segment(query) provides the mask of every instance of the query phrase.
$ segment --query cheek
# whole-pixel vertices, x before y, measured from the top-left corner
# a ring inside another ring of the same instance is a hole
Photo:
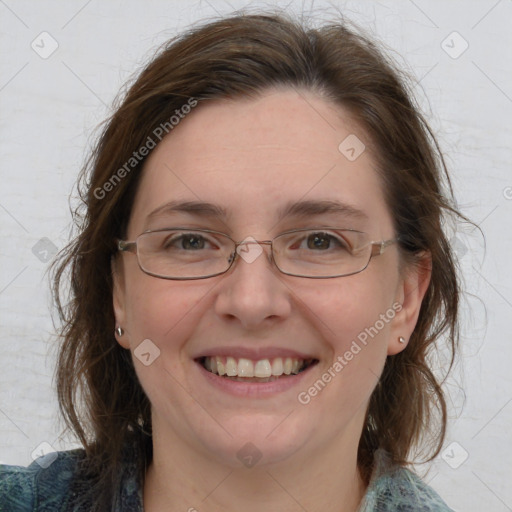
[[[341,414],[345,411],[354,411],[367,400],[376,384],[386,359],[390,328],[395,312],[392,306],[394,297],[392,283],[377,282],[370,273],[365,277],[362,273],[342,279],[327,286],[317,287],[305,304],[310,311],[309,317],[314,323],[330,356],[323,366],[323,374],[329,383],[324,388],[319,384],[325,399],[331,398],[337,413]],[[311,389],[313,394],[319,390]]]
[[[179,394],[179,390],[185,381],[184,365],[186,354],[183,349],[197,326],[200,304],[208,290],[194,285],[155,279],[149,276],[131,282],[127,289],[129,299],[127,303],[127,321],[130,346],[137,376],[152,404],[165,411],[174,400],[175,393]],[[162,385],[168,382],[170,387]]]
[[[196,286],[181,283],[156,279],[149,276],[143,276],[129,283],[127,287],[127,322],[129,329],[131,347],[145,339],[149,338],[162,349],[165,340],[167,350],[170,341],[173,346],[179,347],[186,337],[186,333],[190,328],[191,313],[205,295],[205,291],[200,292]]]
[[[382,282],[382,276],[375,276],[369,271],[366,275],[362,273],[325,283],[312,289],[310,294],[303,293],[302,297],[309,297],[309,300],[305,301],[307,307],[318,317],[317,324],[321,329],[326,339],[330,340],[333,347],[339,350],[345,349],[353,340],[365,337],[359,335],[366,332],[376,326],[379,333],[385,334],[389,328],[393,309],[394,289],[391,275]],[[388,313],[384,324],[380,318]]]
[[[306,404],[312,414],[318,414],[328,423],[340,427],[356,418],[361,418],[369,399],[377,384],[387,356],[387,343],[386,328],[376,333],[367,328],[347,327],[341,325],[341,317],[338,326],[343,329],[338,334],[327,339],[332,349],[332,358],[322,365],[318,377],[302,390],[302,394],[297,397],[300,404]],[[356,323],[356,319],[348,317],[348,324]],[[369,324],[363,318],[359,325]]]

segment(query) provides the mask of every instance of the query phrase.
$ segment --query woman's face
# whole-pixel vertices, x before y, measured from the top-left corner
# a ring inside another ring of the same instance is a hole
[[[120,254],[115,270],[114,304],[117,322],[126,332],[118,341],[132,352],[137,375],[152,405],[154,433],[162,439],[179,442],[196,453],[235,467],[246,455],[261,457],[259,464],[316,456],[344,443],[357,448],[368,401],[388,356],[407,347],[397,341],[399,336],[408,339],[413,329],[425,287],[414,273],[400,274],[397,244],[391,245],[359,274],[334,279],[310,279],[283,275],[270,263],[268,245],[254,258],[239,256],[233,267],[223,275],[200,280],[173,281],[151,277],[140,270],[134,253]],[[268,240],[289,229],[331,226],[366,231],[374,242],[394,238],[392,220],[370,152],[355,144],[355,136],[364,143],[367,135],[340,109],[311,93],[275,89],[256,99],[218,100],[198,105],[153,151],[146,162],[129,223],[127,240],[133,240],[144,231],[170,227],[205,228],[223,232],[238,242],[248,238]],[[237,372],[252,366],[279,372],[287,357],[300,360],[313,359],[318,362],[296,375],[284,375],[271,382],[238,381],[206,371],[198,358],[218,355],[226,365],[232,356]],[[310,211],[305,215],[280,215],[287,206],[306,201],[310,204],[325,201],[340,203],[339,211]],[[170,201],[211,203],[226,212],[223,217],[199,210],[160,209]]]

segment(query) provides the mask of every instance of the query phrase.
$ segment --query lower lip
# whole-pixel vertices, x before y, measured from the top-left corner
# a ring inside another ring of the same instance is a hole
[[[284,376],[274,381],[268,382],[246,382],[235,381],[228,378],[222,377],[207,370],[198,362],[194,361],[195,365],[199,368],[200,372],[207,380],[211,385],[223,391],[236,396],[255,398],[267,397],[281,393],[299,385],[305,377],[318,363],[313,364],[301,372],[295,375]]]

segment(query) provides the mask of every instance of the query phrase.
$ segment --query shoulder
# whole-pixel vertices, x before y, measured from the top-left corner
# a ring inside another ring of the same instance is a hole
[[[418,475],[406,468],[390,464],[384,451],[379,450],[375,457],[376,466],[366,493],[360,508],[358,512],[453,512],[437,493],[421,479]]]
[[[0,465],[0,512],[21,512],[30,511],[45,512],[49,511],[58,512],[66,510],[66,503],[69,496],[69,490],[78,463],[84,456],[84,450],[79,449],[67,451],[50,453],[37,459],[27,467]]]

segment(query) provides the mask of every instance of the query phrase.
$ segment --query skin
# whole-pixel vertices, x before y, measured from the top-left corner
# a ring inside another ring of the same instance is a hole
[[[391,245],[361,273],[340,278],[317,280],[282,275],[263,254],[250,264],[241,259],[224,275],[197,281],[169,281],[143,274],[133,253],[120,254],[114,266],[114,306],[117,323],[126,331],[117,341],[132,351],[148,337],[160,350],[160,357],[147,367],[134,357],[136,372],[152,404],[154,459],[147,472],[144,490],[144,510],[253,511],[355,511],[367,488],[357,469],[357,450],[369,398],[376,385],[386,359],[407,347],[398,341],[399,335],[408,340],[416,323],[421,302],[429,282],[428,270],[401,269],[397,245]],[[337,147],[352,132],[364,141],[367,135],[343,110],[310,92],[275,88],[254,99],[220,100],[200,104],[155,148],[146,163],[128,227],[127,240],[133,240],[144,230],[182,225],[220,230],[239,242],[248,236],[265,241],[288,229],[334,224],[367,231],[375,242],[394,237],[391,215],[369,150],[351,163]],[[288,348],[315,355],[320,361],[300,386],[266,399],[235,397],[213,388],[199,375],[192,357],[209,346],[234,345]],[[308,389],[349,347],[359,334],[378,320],[396,302],[403,307],[307,406],[297,402],[297,393]],[[289,200],[337,199],[364,211],[367,221],[328,214],[306,219],[288,218],[277,224],[276,211]],[[184,213],[147,219],[148,214],[169,200],[205,200],[226,208],[227,219],[203,219]],[[263,456],[252,469],[242,465],[236,454],[248,441],[254,444]]]

